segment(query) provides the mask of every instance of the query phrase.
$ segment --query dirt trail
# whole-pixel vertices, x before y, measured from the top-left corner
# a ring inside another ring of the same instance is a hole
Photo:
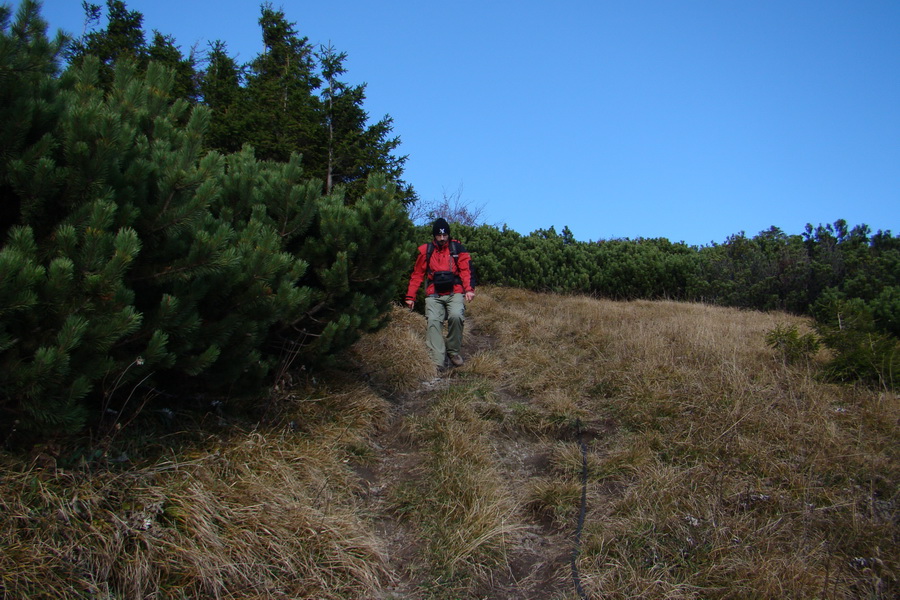
[[[453,385],[459,375],[452,371],[439,379],[422,383],[419,389],[394,399],[388,425],[375,439],[379,460],[375,465],[357,468],[366,490],[364,499],[385,553],[385,557],[394,579],[378,600],[403,600],[424,598],[432,584],[422,551],[423,543],[413,524],[390,510],[390,492],[416,479],[419,467],[424,459],[424,451],[409,433],[408,424],[411,417],[426,415],[436,394]],[[498,600],[552,600],[572,597],[571,557],[573,546],[573,529],[565,530],[521,507],[517,515],[517,531],[508,536],[505,563],[493,570],[471,597]],[[491,441],[497,467],[520,503],[528,479],[549,473],[548,440],[516,432],[498,432]],[[491,351],[496,341],[478,331],[477,323],[467,320],[463,354],[467,357]],[[510,410],[510,404],[529,401],[497,389],[497,399],[505,410]]]

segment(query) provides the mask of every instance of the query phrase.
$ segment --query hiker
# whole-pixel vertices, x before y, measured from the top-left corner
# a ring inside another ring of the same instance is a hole
[[[425,313],[427,322],[426,343],[437,369],[445,369],[448,360],[452,366],[460,366],[464,363],[460,351],[463,335],[465,302],[470,302],[475,297],[474,280],[470,263],[471,257],[459,241],[451,239],[449,225],[445,219],[437,218],[432,225],[433,241],[419,246],[417,258],[410,278],[405,303],[412,310],[416,295],[424,279],[426,283]],[[448,333],[445,341],[443,333],[443,321],[448,320]]]

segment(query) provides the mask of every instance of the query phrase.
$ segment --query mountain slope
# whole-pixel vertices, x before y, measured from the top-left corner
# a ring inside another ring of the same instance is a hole
[[[423,317],[397,307],[391,325],[356,344],[339,373],[287,372],[264,403],[267,411],[253,427],[223,421],[213,434],[146,437],[146,452],[169,445],[175,449],[126,469],[62,469],[49,447],[26,463],[4,455],[0,566],[4,597],[237,597],[280,598],[578,598],[574,576],[589,598],[892,598],[898,593],[898,493],[900,474],[897,396],[890,392],[824,383],[817,378],[822,355],[792,362],[766,344],[767,333],[780,326],[806,330],[806,321],[797,317],[670,302],[618,302],[484,287],[468,309],[463,366],[438,379],[427,361]],[[574,539],[585,493],[580,545]]]

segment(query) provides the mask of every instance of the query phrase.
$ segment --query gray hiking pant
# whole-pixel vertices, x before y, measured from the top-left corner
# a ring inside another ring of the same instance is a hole
[[[461,292],[442,296],[428,296],[425,300],[425,313],[427,322],[426,343],[433,361],[439,368],[445,366],[446,357],[459,354],[462,341],[465,316],[465,309],[464,296]],[[448,323],[448,332],[445,340],[443,333],[443,323],[445,319]]]

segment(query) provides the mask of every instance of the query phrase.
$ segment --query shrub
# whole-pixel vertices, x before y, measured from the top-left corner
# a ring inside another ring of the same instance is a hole
[[[76,432],[87,423],[109,414],[118,421],[138,386],[147,385],[180,403],[197,391],[224,396],[258,390],[278,363],[287,360],[308,364],[327,358],[353,343],[361,332],[380,328],[398,290],[394,275],[410,254],[409,223],[395,187],[382,176],[370,175],[365,194],[350,204],[340,189],[323,196],[321,182],[305,179],[297,156],[285,163],[258,161],[249,147],[230,157],[203,150],[209,111],[172,98],[173,74],[152,62],[143,75],[130,62],[117,63],[111,87],[100,86],[100,63],[92,56],[58,76],[54,67],[58,48],[47,44],[35,4],[25,3],[14,28],[0,32],[0,71],[15,96],[3,93],[0,109],[0,196],[4,198],[0,262],[0,411],[35,432]],[[20,68],[19,63],[52,65],[44,69]]]
[[[789,326],[780,324],[766,334],[766,342],[768,346],[776,350],[782,360],[787,364],[793,364],[809,361],[820,349],[819,339],[812,333],[800,334],[796,325]]]

